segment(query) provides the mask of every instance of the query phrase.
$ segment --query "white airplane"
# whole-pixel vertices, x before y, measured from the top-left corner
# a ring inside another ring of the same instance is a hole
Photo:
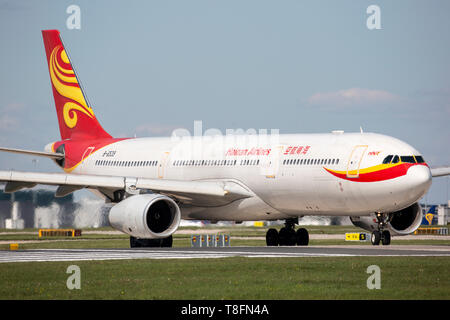
[[[273,228],[267,230],[266,241],[268,246],[287,245],[307,245],[310,239],[305,228],[294,229],[300,216],[349,216],[354,224],[372,232],[371,240],[374,245],[390,243],[391,235],[407,235],[417,229],[422,221],[422,211],[418,202],[430,188],[432,176],[450,175],[450,167],[430,169],[419,152],[408,144],[388,136],[371,133],[345,133],[338,131],[322,134],[251,135],[119,139],[111,137],[99,124],[87,99],[57,30],[42,30],[61,136],[61,140],[47,145],[44,152],[5,148],[0,150],[46,157],[54,160],[66,173],[45,173],[10,171],[0,171],[0,181],[5,182],[5,192],[11,192],[41,184],[57,186],[56,196],[60,197],[86,187],[115,205],[110,209],[109,220],[112,227],[130,235],[130,247],[172,246],[172,235],[177,230],[181,218],[217,221],[285,220],[285,225],[279,232]]]

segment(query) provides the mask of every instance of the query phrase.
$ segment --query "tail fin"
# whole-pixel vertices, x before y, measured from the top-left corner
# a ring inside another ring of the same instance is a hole
[[[101,126],[97,120],[82,88],[78,77],[74,69],[63,44],[58,30],[43,30],[42,32],[52,86],[61,137],[63,140],[68,139],[87,139],[112,138]]]

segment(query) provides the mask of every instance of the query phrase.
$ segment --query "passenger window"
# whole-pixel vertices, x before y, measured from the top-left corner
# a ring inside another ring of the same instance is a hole
[[[397,155],[396,154],[391,163],[393,163],[394,164],[399,162],[399,156]]]

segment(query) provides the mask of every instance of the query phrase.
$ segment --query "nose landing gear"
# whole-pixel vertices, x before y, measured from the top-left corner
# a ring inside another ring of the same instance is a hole
[[[381,241],[382,245],[389,245],[391,241],[391,236],[389,231],[384,229],[389,221],[389,216],[385,214],[381,213],[376,213],[376,215],[378,223],[378,230],[373,231],[371,235],[371,241],[372,245],[379,245]]]
[[[295,230],[295,224],[298,224],[298,218],[293,218],[285,220],[285,227],[281,228],[279,232],[273,228],[269,229],[266,234],[266,242],[267,246],[293,246],[297,245],[302,246],[307,246],[309,242],[309,234],[307,230],[303,228],[299,228],[298,230]]]

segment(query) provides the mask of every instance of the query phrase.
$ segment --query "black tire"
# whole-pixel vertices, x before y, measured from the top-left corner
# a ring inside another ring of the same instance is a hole
[[[289,230],[285,227],[284,227],[280,229],[279,234],[279,245],[282,246],[288,246],[289,244]]]
[[[131,236],[130,239],[130,247],[133,248],[140,247],[140,242],[136,238]]]
[[[379,245],[380,243],[381,237],[381,233],[378,231],[373,231],[371,235],[371,241],[372,245]]]
[[[161,247],[162,245],[163,239],[143,239],[141,240],[145,240],[145,244],[142,246],[147,247]]]
[[[295,229],[288,229],[288,245],[291,246],[295,246],[297,242],[297,239]]]
[[[277,230],[273,228],[272,228],[268,230],[266,234],[266,245],[269,246],[278,246],[279,244],[279,235]]]
[[[161,243],[161,247],[172,247],[173,243],[173,239],[172,235],[168,237],[162,239]]]
[[[284,227],[280,230],[279,235],[279,245],[282,246],[295,246],[296,242],[296,234],[294,229]]]
[[[389,231],[387,230],[383,231],[382,234],[381,241],[383,245],[390,245],[391,239],[391,235]]]
[[[141,239],[133,237],[130,237],[130,247],[135,248],[154,247],[158,247],[160,242],[160,239]]]
[[[299,228],[296,232],[296,244],[299,246],[307,246],[309,243],[309,235],[308,231],[304,228]]]

